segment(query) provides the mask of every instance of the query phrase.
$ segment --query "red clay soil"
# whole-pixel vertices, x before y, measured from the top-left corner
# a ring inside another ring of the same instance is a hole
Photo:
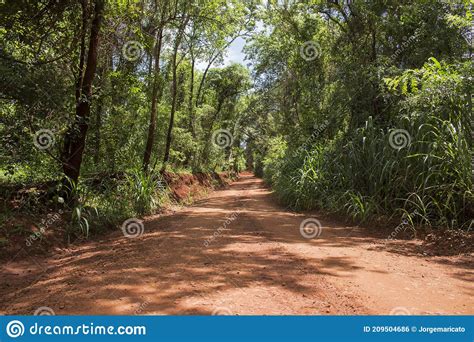
[[[162,176],[170,189],[173,199],[179,202],[185,201],[196,194],[201,194],[206,189],[210,189],[215,187],[220,188],[226,187],[228,185],[229,177],[227,174],[221,173],[213,173],[179,174],[168,172],[163,172]]]
[[[24,188],[18,187],[2,187],[3,192],[8,195],[1,199],[14,214],[4,224],[3,230],[0,229],[0,263],[9,259],[23,248],[27,248],[29,256],[42,258],[53,250],[68,247],[68,243],[65,237],[65,232],[71,213],[53,207],[43,206],[43,209],[47,208],[49,212],[22,214],[20,207],[34,207],[36,203],[51,203],[54,193],[49,190],[56,188],[57,183],[51,182],[28,186]],[[227,188],[235,176],[227,173],[181,173],[163,172],[163,186],[169,189],[169,194],[173,204],[188,204],[205,197],[213,190]],[[110,229],[116,228],[112,223],[108,229],[103,229],[99,232],[95,231],[94,239],[98,238],[97,234],[103,235],[110,233]],[[117,179],[126,177],[120,173],[110,175],[103,175],[103,179]],[[83,239],[79,237],[71,237],[75,245],[80,244]],[[94,178],[92,182],[96,188],[100,186],[99,178]],[[159,209],[160,215],[165,211],[170,211],[168,206]],[[47,227],[39,239],[40,228],[46,225]],[[4,236],[2,235],[13,231],[17,232]],[[35,194],[28,197],[28,193]],[[6,240],[8,244],[1,244]],[[53,223],[47,225],[48,221]]]
[[[145,233],[138,238],[126,238],[119,231],[102,240],[81,245],[46,258],[29,257],[25,248],[1,266],[0,314],[32,314],[38,307],[49,307],[57,314],[239,314],[277,314],[474,314],[473,254],[445,257],[423,256],[415,252],[421,243],[417,241],[389,241],[369,235],[361,228],[341,225],[314,214],[295,214],[281,208],[260,180],[247,173],[227,189],[214,192],[207,198],[174,214],[146,218]],[[311,217],[319,219],[323,227],[321,234],[313,239],[303,238],[299,228],[302,221]]]

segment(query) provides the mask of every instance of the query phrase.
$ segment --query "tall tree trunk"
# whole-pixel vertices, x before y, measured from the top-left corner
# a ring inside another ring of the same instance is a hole
[[[99,169],[100,157],[101,132],[102,120],[103,102],[103,95],[98,99],[98,103],[96,111],[96,117],[95,121],[96,125],[95,138],[94,155],[93,160],[94,158],[94,164],[97,169]]]
[[[176,110],[177,98],[177,56],[182,37],[189,18],[185,18],[180,26],[178,34],[176,38],[173,54],[172,61],[172,103],[168,128],[167,134],[165,151],[164,156],[162,170],[163,171],[165,170],[168,163],[172,139],[172,133],[174,122],[174,118]]]
[[[76,82],[75,94],[76,100],[76,105],[80,101],[82,82],[83,82],[84,68],[86,49],[86,38],[89,19],[89,7],[88,0],[81,0],[82,17],[81,34],[80,53],[79,57],[78,74]]]
[[[112,52],[107,48],[106,57],[103,63],[102,67],[100,67],[98,73],[100,76],[100,92],[97,104],[95,122],[96,128],[95,133],[95,137],[94,156],[93,156],[95,168],[99,169],[100,159],[101,135],[102,121],[104,106],[105,95],[106,96],[104,89],[107,85],[106,78],[107,80],[107,75],[112,66]]]
[[[156,127],[156,119],[157,107],[159,103],[158,98],[160,83],[159,79],[160,77],[160,62],[162,45],[163,35],[163,27],[161,27],[158,32],[157,41],[154,50],[154,63],[153,82],[151,98],[152,102],[151,101],[150,119],[148,129],[148,134],[147,141],[144,154],[143,165],[143,170],[146,172],[148,169],[154,144]]]
[[[196,138],[195,126],[194,109],[193,98],[194,100],[194,88],[195,66],[195,59],[193,54],[191,52],[191,61],[192,61],[191,65],[190,86],[189,93],[190,91],[188,107],[189,115],[189,128],[194,139]]]
[[[76,113],[74,122],[72,126],[66,134],[62,161],[64,174],[74,182],[78,180],[83,157],[88,127],[92,97],[92,85],[96,71],[100,31],[104,9],[104,0],[95,0],[94,13],[94,17],[91,24],[90,33],[89,46],[87,60],[84,74],[80,78],[80,92],[78,101],[76,105]]]
[[[190,83],[189,95],[188,104],[188,112],[189,120],[188,124],[189,126],[188,128],[194,140],[196,140],[195,124],[194,111],[194,90],[195,58],[193,53],[192,48],[190,48],[191,60]],[[194,168],[193,163],[194,158],[194,154],[191,150],[186,153],[186,159],[184,162],[184,166],[186,167],[190,165]]]
[[[196,96],[196,107],[199,107],[200,105],[200,101],[201,95],[206,78],[209,70],[213,63],[217,57],[217,55],[216,54],[216,58],[212,58],[207,65],[201,78],[201,80],[199,84]]]

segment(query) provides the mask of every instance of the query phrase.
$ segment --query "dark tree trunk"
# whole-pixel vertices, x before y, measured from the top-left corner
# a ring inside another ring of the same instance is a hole
[[[163,28],[161,28],[158,33],[157,42],[154,51],[154,72],[151,99],[152,100],[151,107],[147,141],[144,154],[143,165],[143,170],[146,172],[148,169],[154,144],[156,127],[156,119],[157,107],[159,103],[158,98],[160,83],[159,85],[160,69],[160,61],[162,44],[163,32]]]
[[[164,155],[163,164],[163,171],[166,167],[167,162],[168,164],[170,151],[172,136],[172,131],[174,123],[174,118],[176,110],[176,106],[177,84],[176,59],[177,49],[175,49],[173,57],[173,67],[172,65],[173,70],[172,72],[173,74],[172,79],[173,77],[172,84],[172,103],[169,122],[167,134],[165,151]]]
[[[101,132],[102,120],[103,102],[103,98],[102,96],[98,99],[98,103],[96,111],[96,129],[95,136],[94,157],[94,165],[95,165],[97,169],[99,169],[100,157]]]
[[[80,84],[80,92],[76,106],[76,113],[74,123],[66,134],[62,161],[64,174],[75,183],[79,177],[83,156],[88,128],[88,123],[90,112],[92,97],[92,85],[96,71],[99,41],[99,37],[104,8],[104,0],[95,0],[94,13],[94,17],[91,24],[89,46],[86,65],[84,74],[80,76],[78,84]]]

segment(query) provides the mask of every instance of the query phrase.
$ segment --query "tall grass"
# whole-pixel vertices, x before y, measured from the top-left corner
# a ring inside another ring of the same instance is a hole
[[[337,212],[344,212],[360,222],[378,215],[405,217],[410,223],[436,227],[473,228],[474,206],[474,195],[471,171],[470,140],[470,128],[466,119],[471,113],[461,95],[465,90],[463,79],[453,69],[431,60],[423,69],[409,72],[396,79],[386,81],[391,88],[391,96],[401,98],[393,108],[388,125],[369,117],[364,126],[328,141],[314,143],[309,148],[292,150],[279,146],[279,153],[274,151],[272,156],[264,161],[266,179],[271,183],[282,201],[296,208],[322,208]],[[402,148],[395,148],[390,142],[390,134],[396,129],[408,132],[411,143]]]
[[[71,236],[87,237],[93,233],[97,233],[116,226],[125,220],[134,217],[138,217],[156,212],[168,198],[168,192],[166,184],[159,173],[146,173],[138,169],[125,173],[123,177],[116,179],[104,178],[98,183],[91,184],[90,182],[84,181],[77,184],[70,183],[68,186],[71,197],[75,199],[68,204],[71,214],[71,220],[66,233],[69,240]]]

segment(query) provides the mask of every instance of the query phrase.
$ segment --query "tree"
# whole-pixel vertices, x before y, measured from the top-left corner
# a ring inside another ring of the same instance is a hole
[[[177,69],[179,62],[177,61],[179,48],[187,25],[190,19],[189,13],[188,15],[185,8],[182,14],[181,21],[178,26],[175,40],[171,63],[172,73],[172,80],[171,109],[168,128],[162,170],[164,171],[169,160],[170,148],[171,148],[172,134],[176,109],[177,93]]]
[[[92,98],[92,85],[96,73],[99,45],[99,40],[104,11],[104,0],[95,0],[93,8],[93,18],[90,25],[89,36],[89,43],[86,59],[85,46],[88,22],[88,2],[85,0],[82,2],[83,22],[81,37],[81,49],[79,59],[79,72],[76,85],[76,109],[74,121],[65,136],[64,147],[62,156],[63,168],[65,176],[75,183],[79,178],[89,123]]]

